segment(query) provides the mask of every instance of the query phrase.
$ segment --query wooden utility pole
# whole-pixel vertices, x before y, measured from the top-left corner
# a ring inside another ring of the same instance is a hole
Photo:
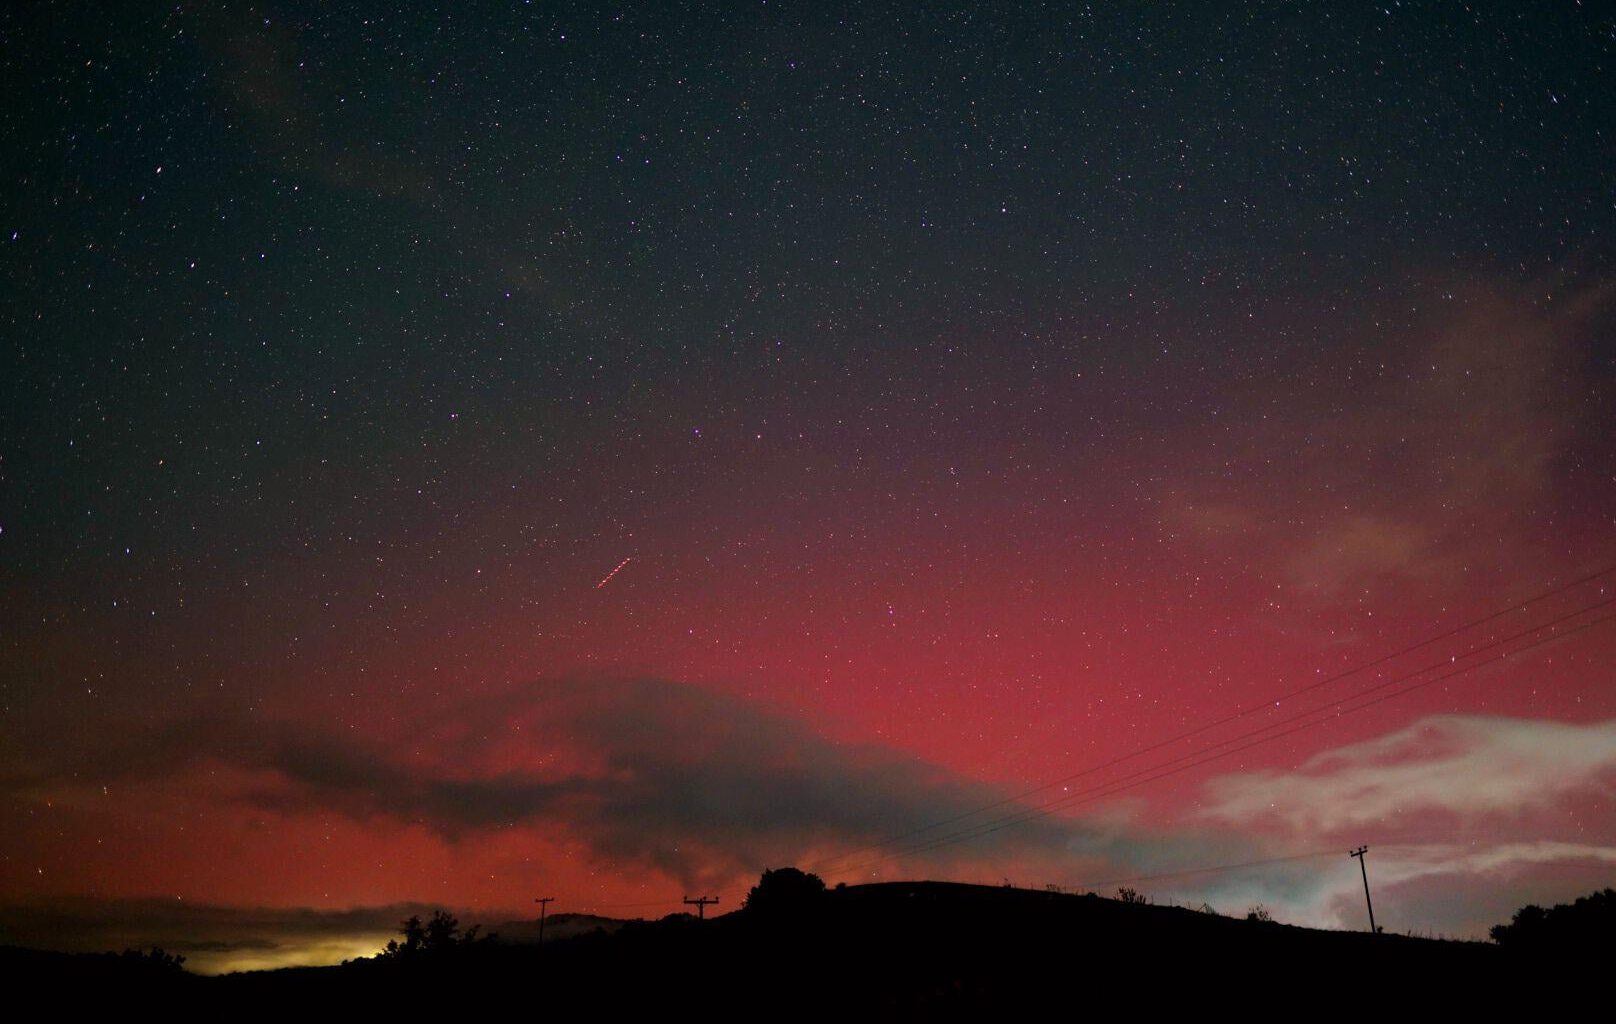
[[[1371,930],[1371,934],[1378,934],[1378,929],[1375,924],[1365,862],[1365,855],[1368,849],[1366,844],[1353,851],[1350,851],[1349,856],[1357,858],[1360,863],[1360,867],[1363,880]]]
[[[539,904],[541,909],[538,938],[538,945],[542,947],[544,936],[547,905],[555,899],[554,897],[546,897],[542,898],[535,898],[535,902]]]
[[[712,904],[716,904],[720,901],[718,897],[711,897],[704,896],[693,899],[688,897],[683,898],[683,903],[697,906],[699,919],[704,920],[705,914],[705,907]]]

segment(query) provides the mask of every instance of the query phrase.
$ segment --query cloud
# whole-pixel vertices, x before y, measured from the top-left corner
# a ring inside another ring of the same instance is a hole
[[[1377,843],[1370,846],[1368,871],[1378,923],[1394,932],[1483,939],[1491,925],[1506,921],[1515,910],[1529,902],[1562,903],[1608,883],[1616,866],[1616,846],[1550,841],[1403,844]],[[1362,930],[1367,925],[1363,886],[1357,862],[1346,854],[1347,842],[1312,853],[1225,870],[1115,880],[1150,894],[1157,901],[1197,907],[1206,904],[1237,917],[1259,903],[1284,923],[1330,929]]]
[[[737,893],[764,866],[802,864],[969,813],[1009,795],[888,748],[836,743],[768,705],[665,680],[574,678],[514,688],[502,694],[410,709],[389,738],[364,740],[298,722],[191,717],[118,746],[105,743],[8,781],[13,795],[66,802],[79,790],[165,791],[201,779],[225,787],[208,794],[294,816],[338,816],[391,831],[430,829],[452,849],[485,845],[496,835],[565,836],[614,873]],[[1179,827],[1150,827],[1147,807],[1136,817],[1045,818],[881,868],[908,875],[998,881],[1000,870],[1022,884],[1090,884],[1107,891],[1128,880],[1160,901],[1202,902],[1236,914],[1260,902],[1285,921],[1328,927],[1361,927],[1361,882],[1331,834],[1376,823],[1371,870],[1378,913],[1398,926],[1478,934],[1527,899],[1572,898],[1586,875],[1616,866],[1609,837],[1556,841],[1520,815],[1606,800],[1616,763],[1616,721],[1587,724],[1439,715],[1377,739],[1321,753],[1292,773],[1241,773],[1210,781],[1204,816]],[[183,901],[70,901],[0,913],[0,940],[88,949],[157,944],[185,953],[204,970],[336,961],[374,951],[415,907],[387,906],[347,912],[200,908]],[[1441,816],[1484,820],[1483,841],[1396,843],[1383,826],[1402,817],[1419,826]],[[1020,809],[1014,802],[916,838],[942,834]],[[871,874],[833,870],[824,874],[856,881]],[[1503,895],[1484,905],[1474,901],[1495,888]]]
[[[1580,862],[1592,865],[1616,865],[1616,846],[1609,846],[1548,840],[1500,843],[1476,849],[1448,844],[1419,845],[1415,846],[1400,845],[1387,848],[1390,855],[1377,858],[1377,874],[1390,882],[1400,883],[1430,876],[1451,874],[1502,875],[1528,870],[1539,866]]]
[[[1444,715],[1425,718],[1387,736],[1317,754],[1293,772],[1258,772],[1219,777],[1206,784],[1209,803],[1202,812],[1205,817],[1238,824],[1277,824],[1298,833],[1334,833],[1368,824],[1385,825],[1437,812],[1462,818],[1517,817],[1590,791],[1608,793],[1616,773],[1616,720],[1587,724],[1477,716]]]
[[[752,701],[660,679],[574,679],[534,684],[444,707],[423,708],[389,741],[362,741],[302,722],[188,719],[117,746],[102,745],[11,782],[13,792],[60,795],[66,787],[163,786],[167,780],[204,777],[235,788],[225,796],[288,814],[335,813],[356,820],[423,826],[453,843],[507,828],[536,825],[585,844],[595,857],[618,867],[650,868],[691,885],[733,883],[771,865],[809,862],[946,822],[916,838],[917,843],[1023,809],[1001,788],[979,783],[889,748],[833,742],[794,718]],[[1151,856],[1183,863],[1197,847],[1194,839],[1136,840],[1115,823],[1092,823],[1050,815],[993,833],[979,843],[949,844],[905,864],[908,869],[1001,861],[1030,866],[1100,865]],[[832,867],[875,866],[867,855],[836,862]],[[998,805],[986,816],[966,817],[987,805]]]
[[[1325,597],[1393,580],[1422,587],[1447,584],[1498,560],[1501,550],[1530,549],[1545,508],[1556,508],[1567,464],[1586,460],[1605,447],[1598,411],[1610,381],[1589,364],[1594,325],[1608,322],[1616,290],[1609,282],[1546,296],[1543,286],[1475,282],[1408,288],[1397,306],[1364,310],[1341,343],[1306,362],[1259,374],[1225,392],[1237,415],[1223,417],[1224,431],[1193,438],[1159,510],[1162,531],[1264,566],[1277,579]],[[1500,539],[1514,537],[1523,545],[1500,545]]]
[[[1452,845],[1406,847],[1393,845],[1372,849],[1370,869],[1377,911],[1392,930],[1484,938],[1491,926],[1508,921],[1515,911],[1531,902],[1543,906],[1566,902],[1609,885],[1616,872],[1616,847],[1562,842],[1508,842],[1475,849]],[[1330,906],[1340,922],[1351,925],[1362,919],[1362,894],[1343,886]]]
[[[1361,877],[1345,851],[1362,841],[1370,845],[1369,875],[1378,921],[1393,931],[1484,938],[1488,929],[1528,902],[1563,902],[1608,882],[1616,865],[1616,845],[1604,823],[1616,777],[1616,720],[1583,724],[1484,716],[1443,715],[1424,718],[1382,736],[1318,753],[1293,771],[1240,772],[1208,780],[1196,824],[1240,834],[1254,847],[1295,851],[1301,856],[1227,871],[1166,877],[1138,884],[1158,898],[1209,904],[1232,913],[1261,902],[1280,920],[1313,927],[1359,929],[1367,924]]]

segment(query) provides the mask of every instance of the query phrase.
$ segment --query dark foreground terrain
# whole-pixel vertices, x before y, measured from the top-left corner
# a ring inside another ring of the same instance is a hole
[[[12,992],[34,990],[62,1009],[99,1002],[154,1011],[226,1013],[249,1017],[286,1013],[451,1013],[461,1016],[573,1013],[611,1017],[680,1011],[727,1019],[775,1019],[831,1015],[868,1019],[985,1014],[1061,1018],[1129,1013],[1225,1013],[1330,1019],[1373,1012],[1443,1014],[1537,1009],[1603,990],[1610,949],[1579,957],[1528,957],[1494,945],[1314,930],[1101,898],[943,883],[889,883],[830,891],[799,903],[697,921],[682,915],[534,945],[496,942],[328,967],[203,977],[108,957],[74,957],[17,950],[0,952],[0,965]]]

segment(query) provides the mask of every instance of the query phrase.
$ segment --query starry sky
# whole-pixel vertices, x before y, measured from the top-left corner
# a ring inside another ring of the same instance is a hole
[[[1389,930],[1478,936],[1523,903],[1562,901],[1612,882],[1616,863],[1616,531],[1616,13],[1605,3],[969,3],[14,4],[0,11],[0,269],[0,940],[97,949],[160,938],[205,968],[329,961],[376,948],[408,904],[501,921],[554,894],[552,909],[660,916],[701,891],[735,905],[761,869],[797,863],[836,881],[923,877],[1141,892],[1322,927],[1365,927],[1354,846],[1367,843],[1378,918]]]

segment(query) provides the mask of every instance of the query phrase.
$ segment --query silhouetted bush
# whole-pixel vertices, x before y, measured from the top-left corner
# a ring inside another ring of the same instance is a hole
[[[1142,905],[1149,903],[1148,897],[1129,887],[1118,888],[1117,895],[1118,900],[1124,903]]]
[[[1247,921],[1262,923],[1272,923],[1273,919],[1269,911],[1261,904],[1257,904],[1249,908],[1246,918]]]
[[[754,915],[771,915],[798,911],[817,902],[827,889],[820,876],[804,872],[794,867],[778,869],[764,871],[758,884],[750,889],[742,905],[744,911]]]
[[[1510,923],[1497,925],[1490,929],[1490,937],[1502,947],[1526,951],[1589,951],[1609,948],[1616,935],[1616,890],[1608,888],[1576,900],[1571,904],[1557,905],[1547,910],[1537,905],[1528,905],[1516,911]]]
[[[418,915],[413,915],[399,926],[405,942],[390,940],[380,955],[385,958],[406,959],[423,954],[441,954],[451,950],[467,948],[493,942],[498,937],[494,934],[480,935],[481,925],[475,925],[461,935],[458,919],[447,911],[439,909],[435,911],[431,919],[424,924]]]
[[[178,954],[170,954],[159,947],[154,946],[146,953],[133,949],[125,949],[121,955],[126,963],[136,963],[145,968],[166,972],[182,973],[185,956]]]

